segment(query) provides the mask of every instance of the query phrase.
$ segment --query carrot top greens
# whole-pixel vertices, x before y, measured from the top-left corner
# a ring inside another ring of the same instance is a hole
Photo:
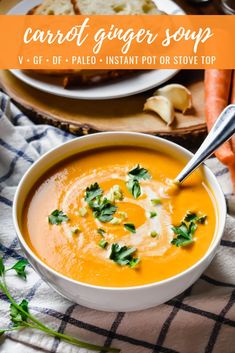
[[[26,280],[27,276],[26,268],[28,261],[24,259],[16,262],[12,267],[6,268],[1,257],[0,259],[0,289],[2,292],[8,299],[10,303],[10,314],[11,326],[4,328],[0,329],[0,336],[7,332],[20,330],[26,328],[39,330],[50,336],[56,337],[68,343],[72,344],[76,346],[85,348],[89,350],[98,351],[111,352],[116,353],[120,352],[120,349],[109,347],[104,347],[96,345],[81,341],[78,339],[54,330],[45,325],[34,316],[30,313],[28,300],[24,299],[19,303],[17,303],[10,293],[7,286],[6,279],[6,273],[9,271],[15,271],[17,275]]]

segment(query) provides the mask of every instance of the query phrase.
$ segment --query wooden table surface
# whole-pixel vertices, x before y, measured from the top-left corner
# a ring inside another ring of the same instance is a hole
[[[220,0],[211,0],[208,4],[200,5],[192,5],[189,0],[175,0],[175,2],[179,4],[185,11],[186,13],[191,14],[219,14],[223,13],[221,12],[219,4],[220,4]],[[6,13],[7,11],[19,2],[21,1],[19,0],[0,0],[0,14]]]

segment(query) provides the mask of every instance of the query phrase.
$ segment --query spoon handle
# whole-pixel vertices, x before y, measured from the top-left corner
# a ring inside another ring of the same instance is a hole
[[[196,153],[176,178],[175,180],[181,184],[185,179],[187,177],[217,149],[235,133],[235,104],[230,104],[232,105],[227,106],[218,118],[216,122],[206,138]]]

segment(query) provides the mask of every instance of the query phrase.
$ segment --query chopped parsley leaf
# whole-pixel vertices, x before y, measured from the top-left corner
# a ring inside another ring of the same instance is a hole
[[[138,180],[143,180],[150,179],[151,177],[147,169],[140,167],[139,163],[137,166],[132,169],[132,170],[128,172],[128,176],[134,178]]]
[[[157,216],[157,212],[153,211],[151,211],[150,214],[150,218],[153,218]]]
[[[107,247],[108,243],[105,239],[101,239],[98,244],[101,248],[105,249]]]
[[[109,258],[118,264],[122,266],[124,266],[126,265],[132,268],[133,268],[139,263],[140,259],[138,258],[133,257],[134,253],[136,252],[136,248],[132,247],[122,246],[117,243],[113,243],[115,244],[112,244],[111,251]]]
[[[98,234],[102,236],[104,236],[105,232],[106,233],[104,229],[100,228],[98,228],[97,231]]]
[[[194,242],[193,236],[198,226],[198,224],[204,224],[206,219],[206,216],[199,216],[198,217],[196,213],[187,212],[186,216],[184,217],[184,221],[181,222],[179,226],[176,226],[172,227],[172,229],[176,236],[171,242],[172,244],[177,246],[178,247],[182,247],[190,245]]]
[[[48,216],[48,222],[51,224],[56,225],[60,225],[61,223],[69,221],[69,219],[68,217],[63,211],[59,210],[55,210],[51,213],[52,214]]]
[[[82,231],[77,227],[75,227],[71,229],[71,233],[74,235],[78,234]]]
[[[156,206],[160,204],[161,204],[161,199],[159,198],[155,198],[157,199],[151,199],[152,204],[155,206]]]
[[[119,211],[118,214],[120,217],[122,221],[128,218],[128,217],[127,213],[123,211]]]
[[[122,219],[117,217],[113,217],[113,218],[110,222],[111,224],[116,225],[120,224],[122,221]]]
[[[136,233],[136,229],[134,224],[130,223],[125,223],[124,226],[124,228],[128,231],[132,233]]]
[[[136,200],[141,194],[141,188],[138,180],[133,179],[129,179],[127,182],[127,186],[128,190],[134,197]]]
[[[117,206],[116,206],[109,201],[105,198],[103,199],[98,199],[98,200],[94,202],[90,202],[89,205],[92,208],[94,217],[98,219],[99,221],[104,223],[109,222],[113,219],[113,215],[116,211],[117,210]]]
[[[94,217],[98,219],[100,221],[105,223],[106,222],[110,222],[113,218],[113,214],[116,212],[117,208],[113,203],[106,198],[102,196],[104,191],[100,188],[98,183],[97,182],[93,184],[86,188],[85,199],[91,209],[92,209]]]
[[[79,216],[84,217],[87,215],[87,211],[88,212],[86,207],[81,207],[80,209],[79,207],[78,214]]]
[[[132,268],[136,267],[136,266],[140,261],[140,259],[138,258],[132,258],[129,262],[129,266]]]
[[[172,240],[172,244],[178,247],[184,247],[192,244],[194,241],[193,239],[189,239],[187,240],[183,238],[178,236],[178,237]]]
[[[97,182],[93,184],[92,184],[88,187],[86,188],[85,197],[85,201],[89,203],[91,201],[97,198],[97,197],[102,195],[103,194],[103,190],[102,190]]]
[[[150,234],[150,235],[152,238],[156,238],[158,235],[159,234],[155,231],[152,231]]]
[[[205,222],[207,218],[207,216],[205,215],[198,217],[197,221],[199,222],[197,223],[204,224],[205,224]]]
[[[147,169],[140,167],[139,163],[138,165],[128,172],[128,174],[127,187],[130,193],[137,199],[141,194],[140,180],[144,180],[152,178]]]
[[[109,191],[107,195],[106,194],[106,198],[111,202],[114,202],[118,200],[123,200],[123,193],[119,185],[114,185]]]
[[[206,215],[198,216],[196,213],[188,211],[185,217],[184,216],[184,221],[187,222],[195,222],[193,223],[197,222],[201,224],[204,224],[207,218],[207,216]]]

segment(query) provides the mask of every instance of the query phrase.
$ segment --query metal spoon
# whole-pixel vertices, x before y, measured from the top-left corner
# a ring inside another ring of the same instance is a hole
[[[210,156],[226,141],[231,138],[235,131],[235,104],[231,104],[225,108],[225,109],[218,118],[216,122],[208,135],[196,153],[184,168],[175,179],[174,182],[181,184],[188,176]]]

